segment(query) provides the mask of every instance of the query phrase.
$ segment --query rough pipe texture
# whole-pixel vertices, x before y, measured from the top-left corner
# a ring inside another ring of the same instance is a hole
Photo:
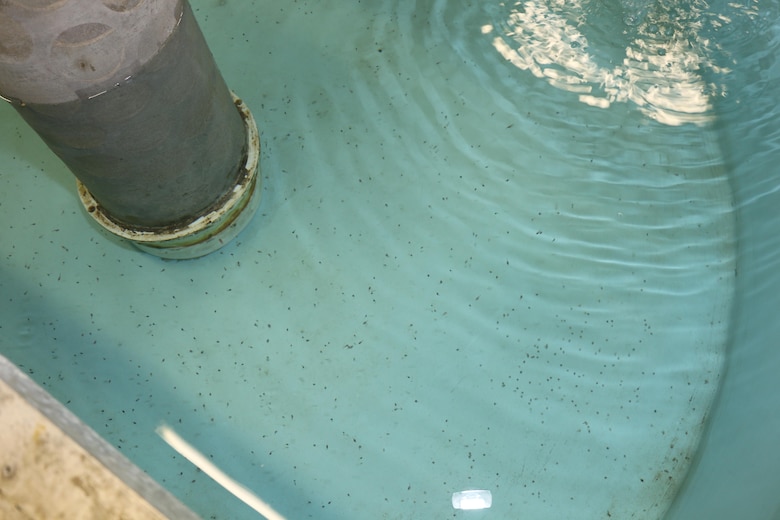
[[[8,94],[8,86],[0,91],[86,187],[111,218],[126,227],[155,231],[182,225],[219,206],[242,174],[241,167],[246,154],[243,122],[187,2],[182,2],[175,14],[177,22],[166,39],[155,44],[158,50],[148,61],[137,63],[117,80],[101,49],[110,44],[124,49],[132,46],[130,41],[112,39],[116,31],[104,24],[92,21],[67,30],[52,45],[49,68],[62,69],[62,78],[82,75],[86,78],[101,71],[113,79],[107,84],[103,81],[83,82],[74,99],[61,102],[43,102]],[[13,12],[4,6],[0,11],[0,28],[10,24]],[[85,12],[85,21],[97,15],[96,10]],[[127,10],[113,15],[132,15],[129,4]],[[125,69],[127,64],[121,60],[113,66]],[[144,38],[145,32],[138,30],[137,38]]]

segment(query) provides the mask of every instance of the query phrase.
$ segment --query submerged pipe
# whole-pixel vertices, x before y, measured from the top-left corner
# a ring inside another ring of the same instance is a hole
[[[191,258],[212,252],[235,236],[250,219],[259,202],[257,168],[260,141],[250,112],[225,84],[186,0],[37,0],[33,2],[0,2],[0,93],[76,176],[80,198],[87,211],[102,227],[153,254],[169,258]]]

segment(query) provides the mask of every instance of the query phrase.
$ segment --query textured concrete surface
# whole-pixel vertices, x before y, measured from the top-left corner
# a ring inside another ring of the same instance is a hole
[[[90,519],[155,520],[166,518],[150,505],[36,409],[4,382],[0,381],[0,518],[7,520]]]

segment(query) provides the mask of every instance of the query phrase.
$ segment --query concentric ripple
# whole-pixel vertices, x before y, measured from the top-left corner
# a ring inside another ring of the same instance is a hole
[[[496,50],[509,62],[556,87],[574,93],[581,102],[604,109],[614,103],[629,102],[649,117],[668,125],[691,123],[704,124],[713,120],[712,99],[723,94],[722,74],[730,72],[729,66],[714,61],[719,50],[717,42],[709,37],[713,29],[727,22],[728,18],[708,12],[704,1],[683,2],[664,0],[628,0],[612,5],[608,2],[528,0],[493,9],[493,21],[482,26],[482,32],[490,37]]]
[[[73,202],[55,187],[37,216],[36,241],[14,228],[2,242],[7,269],[2,312],[16,332],[16,342],[2,347],[108,438],[206,518],[254,518],[254,514],[218,494],[207,480],[181,468],[151,432],[162,418],[289,518],[452,518],[451,493],[472,488],[492,490],[495,518],[651,518],[661,516],[686,473],[720,377],[735,273],[732,198],[712,119],[711,96],[722,94],[716,75],[734,64],[716,62],[695,21],[710,16],[695,1],[688,12],[658,0],[634,26],[625,25],[620,4],[547,0],[512,4],[458,0],[264,2],[192,2],[227,82],[251,108],[263,135],[263,198],[257,217],[234,245],[196,262],[166,263],[94,237],[79,214],[63,217],[59,208]],[[2,213],[21,212],[42,186],[5,180]],[[15,128],[6,125],[1,142],[14,143]],[[67,250],[54,239],[73,229]],[[40,235],[55,220],[58,235]]]

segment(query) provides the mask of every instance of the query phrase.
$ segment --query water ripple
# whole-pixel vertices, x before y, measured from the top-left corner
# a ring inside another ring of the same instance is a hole
[[[656,1],[628,27],[619,2],[416,0],[263,2],[227,2],[202,20],[215,54],[240,60],[223,68],[231,86],[246,99],[262,129],[264,190],[258,217],[234,245],[195,263],[166,264],[85,243],[70,266],[80,275],[41,281],[41,294],[70,280],[115,279],[112,283],[67,285],[67,294],[94,305],[88,320],[112,331],[93,351],[112,353],[96,366],[138,364],[138,374],[154,372],[165,387],[193,399],[182,415],[194,438],[212,437],[217,456],[231,448],[250,488],[279,490],[280,509],[295,517],[342,518],[358,516],[451,517],[450,493],[471,487],[492,489],[497,518],[553,518],[659,516],[685,473],[718,381],[727,334],[734,275],[734,230],[732,196],[709,104],[721,85],[695,22],[706,17],[699,3],[677,20],[668,1]],[[129,413],[111,424],[127,438],[144,438]],[[27,317],[5,300],[23,342]],[[214,434],[215,423],[232,432],[228,443]],[[223,12],[231,12],[235,30],[224,32]],[[37,369],[49,361],[38,355],[26,361]],[[37,258],[17,263],[44,269]],[[39,255],[64,263],[61,252]],[[136,282],[140,266],[147,277],[139,289]],[[702,66],[715,75],[703,85]],[[210,420],[196,421],[207,408]]]
[[[324,337],[341,338],[364,368],[352,375],[363,390],[349,409],[372,417],[374,426],[390,428],[386,416],[363,408],[377,395],[387,407],[404,405],[406,421],[394,423],[392,450],[429,481],[471,481],[477,475],[532,503],[537,517],[611,512],[613,516],[629,516],[629,510],[661,511],[667,502],[615,499],[653,494],[632,484],[639,477],[650,483],[659,470],[679,480],[696,445],[696,431],[716,387],[725,342],[734,268],[734,236],[731,192],[711,119],[710,97],[720,91],[703,83],[700,68],[716,69],[694,23],[705,16],[697,3],[681,19],[667,3],[655,1],[635,27],[625,28],[621,12],[603,12],[594,4],[564,2],[476,3],[453,0],[386,2],[355,12],[356,30],[322,34],[323,62],[309,67],[307,82],[288,85],[293,99],[285,117],[300,142],[276,144],[280,157],[304,154],[309,170],[298,170],[276,186],[289,196],[279,217],[294,232],[287,245],[290,256],[305,258],[305,270],[296,272],[337,320],[313,310],[308,320],[328,320],[317,328]],[[478,469],[448,451],[457,443],[479,442],[485,458]],[[597,496],[582,492],[595,480],[588,468],[606,485]],[[354,428],[367,438],[379,438],[370,421]],[[363,322],[342,331],[339,322]],[[377,446],[371,456],[384,460]]]
[[[370,415],[378,428],[387,422],[381,413],[364,410],[366,396],[381,395],[387,406],[404,402],[407,418],[391,448],[428,480],[471,480],[475,473],[532,501],[538,517],[588,511],[626,516],[633,507],[660,512],[666,501],[631,502],[621,514],[614,497],[636,496],[636,475],[652,483],[655,471],[668,471],[675,482],[686,472],[686,461],[697,444],[693,427],[701,421],[716,386],[726,334],[734,264],[731,194],[715,132],[705,124],[711,120],[710,96],[718,91],[703,84],[698,69],[713,66],[693,22],[705,15],[694,5],[684,19],[672,19],[672,7],[657,1],[634,28],[624,28],[620,13],[602,13],[588,3],[526,2],[511,5],[439,0],[410,2],[388,1],[358,12],[359,30],[325,36],[316,47],[329,50],[326,63],[308,69],[308,82],[289,86],[297,103],[289,106],[290,126],[302,134],[300,152],[289,145],[276,152],[304,153],[313,171],[300,171],[281,188],[295,198],[283,217],[298,239],[291,256],[306,255],[309,283],[343,321],[354,312],[365,325],[340,332],[337,323],[321,326],[322,335],[343,338],[365,368],[354,376],[364,390],[351,409]],[[481,469],[468,469],[447,454],[457,439],[481,439],[485,456]],[[594,477],[582,468],[598,468],[600,480],[610,484],[597,496],[580,493]],[[437,461],[433,473],[411,454]],[[366,437],[374,436],[370,422],[356,428]],[[604,26],[619,23],[618,37]],[[306,126],[328,129],[307,134]],[[620,463],[602,462],[611,453]],[[536,468],[532,476],[518,467]]]

